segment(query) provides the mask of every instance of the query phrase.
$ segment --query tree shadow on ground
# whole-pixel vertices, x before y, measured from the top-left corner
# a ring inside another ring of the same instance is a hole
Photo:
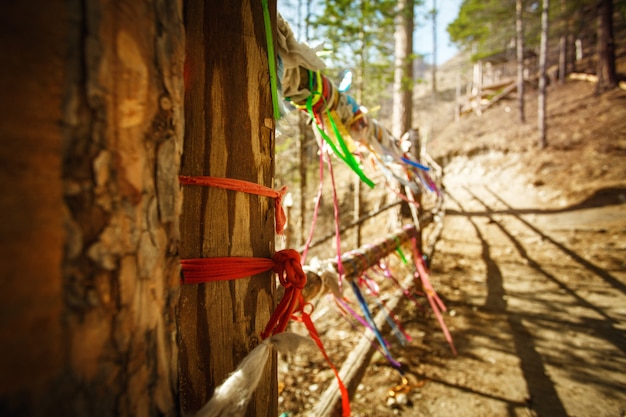
[[[498,265],[491,256],[489,244],[470,215],[468,219],[473,227],[482,245],[482,258],[487,267],[487,286],[488,292],[484,308],[495,313],[504,314],[511,329],[516,353],[520,360],[520,365],[530,396],[530,402],[529,406],[541,416],[552,416],[556,417],[568,415],[553,382],[547,374],[545,365],[542,357],[537,350],[532,335],[526,328],[520,315],[507,310],[506,292],[504,288],[502,273]],[[448,196],[462,209],[461,203],[449,194]]]

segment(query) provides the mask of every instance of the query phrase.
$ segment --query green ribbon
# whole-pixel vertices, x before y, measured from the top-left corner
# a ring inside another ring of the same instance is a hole
[[[318,91],[313,91],[313,75],[312,71],[309,71],[309,87],[312,94],[307,97],[306,107],[311,118],[318,131],[322,137],[329,145],[335,154],[343,161],[358,175],[361,180],[371,188],[375,186],[374,182],[367,177],[350,151],[338,129],[330,111],[327,108],[326,113],[329,119],[332,129],[343,152],[340,152],[333,140],[331,139],[317,123],[312,106],[312,96],[318,94],[322,93]]]
[[[268,0],[262,0],[264,22],[267,45],[269,70],[270,72],[270,87],[271,89],[274,117],[277,121],[280,117],[280,114],[278,97],[277,86],[277,80],[276,59],[274,49],[274,45],[272,33],[272,28],[268,3]]]
[[[408,265],[408,262],[401,248],[400,242],[398,237],[396,235],[394,238],[396,245],[396,251],[400,257],[404,265]]]

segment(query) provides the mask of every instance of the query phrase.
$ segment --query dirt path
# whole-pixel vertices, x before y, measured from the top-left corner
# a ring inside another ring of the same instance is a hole
[[[600,192],[581,204],[568,207],[550,207],[543,204],[536,189],[526,187],[522,181],[501,183],[497,178],[516,178],[502,168],[491,170],[487,156],[470,161],[460,161],[457,169],[451,164],[447,184],[447,214],[443,233],[433,265],[433,274],[451,311],[447,320],[452,330],[459,353],[457,357],[450,355],[434,326],[424,332],[424,345],[412,351],[417,377],[426,381],[424,387],[409,394],[406,405],[396,404],[396,414],[435,416],[624,416],[626,412],[626,229],[626,189]],[[420,325],[417,320],[409,331],[419,331]]]
[[[577,204],[567,204],[558,193],[543,186],[527,186],[534,181],[524,177],[525,165],[519,155],[494,152],[469,158],[458,157],[446,167],[447,211],[431,268],[433,285],[449,308],[445,318],[454,338],[459,355],[453,356],[436,321],[427,307],[420,308],[405,298],[395,312],[413,341],[403,347],[392,335],[386,335],[395,358],[404,365],[407,378],[416,387],[393,398],[388,395],[389,389],[400,383],[399,375],[380,354],[376,354],[368,367],[351,404],[353,417],[419,416],[446,417],[532,416],[549,417],[626,417],[626,187],[599,189],[587,199]],[[291,416],[310,416],[323,391],[334,378],[321,356],[303,355],[283,362],[280,369],[281,409]],[[362,335],[348,324],[324,297],[317,305],[315,314],[316,324],[335,363],[340,366]]]

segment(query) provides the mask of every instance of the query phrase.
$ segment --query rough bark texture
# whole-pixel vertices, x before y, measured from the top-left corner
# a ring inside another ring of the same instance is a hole
[[[216,2],[189,1],[185,3],[186,50],[186,134],[181,170],[184,175],[206,175],[244,180],[272,187],[274,167],[273,163],[274,129],[263,18],[261,2],[249,0]],[[260,340],[260,335],[269,319],[275,303],[274,284],[269,272],[250,278],[196,285],[182,285],[178,319],[179,326],[181,406],[183,413],[194,412],[211,397],[214,390]],[[268,198],[214,188],[187,186],[184,191],[181,225],[181,258],[192,258],[224,256],[271,257],[274,247],[274,202]],[[274,356],[248,409],[248,416],[277,416],[276,362]],[[270,2],[275,22],[275,2]]]
[[[524,80],[524,36],[523,13],[523,0],[516,0],[516,48],[517,70],[517,92],[518,104],[519,120],[521,124],[526,122],[525,113]]]
[[[598,82],[596,85],[596,93],[601,93],[617,87],[617,78],[615,58],[615,42],[613,30],[613,0],[599,0],[598,4],[597,35],[597,41],[598,61],[597,70]]]
[[[392,134],[396,139],[400,139],[404,133],[409,131],[412,127],[413,58],[412,59],[413,49],[414,5],[414,0],[399,0],[396,9],[394,37],[394,78],[393,87]],[[408,204],[404,203],[401,206],[391,212],[392,224],[399,225],[403,223],[403,214],[409,212]],[[401,186],[397,185],[397,192],[405,194]],[[361,242],[359,238],[356,247],[360,247]]]
[[[180,198],[177,180],[183,129],[183,37],[181,8],[175,2],[147,1],[41,3],[4,7],[2,17],[1,50],[11,54],[3,59],[2,92],[13,99],[2,104],[2,114],[10,123],[2,123],[2,170],[0,180],[3,184],[2,212],[11,214],[2,221],[3,276],[8,284],[0,301],[3,333],[2,362],[0,389],[2,400],[0,415],[129,416],[175,415],[177,411],[177,362],[175,309],[179,286],[177,247]]]
[[[544,149],[547,145],[547,126],[546,121],[547,117],[546,113],[547,105],[547,77],[546,73],[547,69],[548,42],[549,30],[549,0],[542,0],[541,37],[539,64],[539,79],[538,112],[538,127],[539,135],[538,146]]]
[[[395,41],[394,53],[395,57],[394,70],[393,97],[392,130],[393,136],[398,139],[412,127],[412,96],[413,74],[413,39],[414,17],[414,0],[398,0],[394,37]]]

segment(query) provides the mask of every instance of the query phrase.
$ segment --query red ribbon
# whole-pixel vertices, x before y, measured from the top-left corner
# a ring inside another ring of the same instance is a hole
[[[271,317],[265,329],[261,334],[262,339],[283,332],[286,328],[291,318],[303,323],[336,376],[342,397],[342,408],[344,417],[350,415],[350,405],[348,392],[342,381],[336,368],[326,352],[322,342],[309,314],[303,310],[305,303],[301,292],[307,281],[306,275],[302,268],[300,254],[296,250],[286,249],[275,253],[271,259],[250,257],[225,257],[182,259],[183,283],[188,284],[196,284],[217,281],[232,280],[251,276],[271,270],[277,274],[281,285],[285,288],[283,297]],[[300,314],[299,318],[293,315],[297,307]]]
[[[276,253],[272,258],[275,264],[272,269],[278,276],[280,283],[285,289],[284,295],[270,319],[265,329],[261,334],[263,339],[282,332],[286,329],[288,323],[295,309],[298,304],[303,305],[302,291],[307,281],[306,275],[303,270],[301,264],[300,254],[296,251],[292,249],[286,249]]]
[[[181,265],[184,284],[196,284],[217,281],[232,280],[252,276],[271,270],[278,275],[279,281],[285,289],[283,297],[271,317],[265,329],[261,334],[262,339],[283,332],[291,318],[303,322],[336,376],[342,396],[342,415],[346,417],[350,415],[350,406],[348,392],[339,376],[338,372],[328,356],[317,331],[308,313],[303,310],[304,302],[302,290],[306,284],[307,278],[302,268],[300,253],[290,248],[275,253],[271,259],[252,257],[224,257],[181,259]],[[270,197],[275,199],[276,228],[277,234],[282,234],[286,223],[286,218],[282,205],[282,198],[286,192],[286,186],[277,191],[254,183],[241,180],[203,176],[179,176],[180,184],[207,186],[215,187]],[[299,306],[300,317],[292,316]]]
[[[348,390],[346,388],[341,378],[337,369],[332,362],[326,351],[319,335],[309,314],[302,310],[300,317],[294,317],[295,320],[300,321],[305,325],[310,335],[320,350],[326,361],[333,371],[337,380],[342,399],[342,417],[347,417],[351,415],[350,403]]]
[[[282,236],[286,222],[286,216],[282,204],[282,199],[288,189],[285,185],[277,191],[273,189],[254,183],[242,180],[205,176],[191,176],[179,175],[179,183],[186,185],[194,185],[214,187],[274,198],[275,202],[276,233]]]
[[[225,257],[182,259],[181,264],[183,275],[183,284],[196,284],[217,281],[232,280],[251,276],[271,270],[278,275],[280,283],[285,289],[284,295],[271,317],[269,322],[261,335],[264,338],[284,331],[297,305],[303,303],[302,290],[306,283],[306,275],[302,269],[300,255],[296,250],[288,249],[276,252],[272,258],[238,257]]]

